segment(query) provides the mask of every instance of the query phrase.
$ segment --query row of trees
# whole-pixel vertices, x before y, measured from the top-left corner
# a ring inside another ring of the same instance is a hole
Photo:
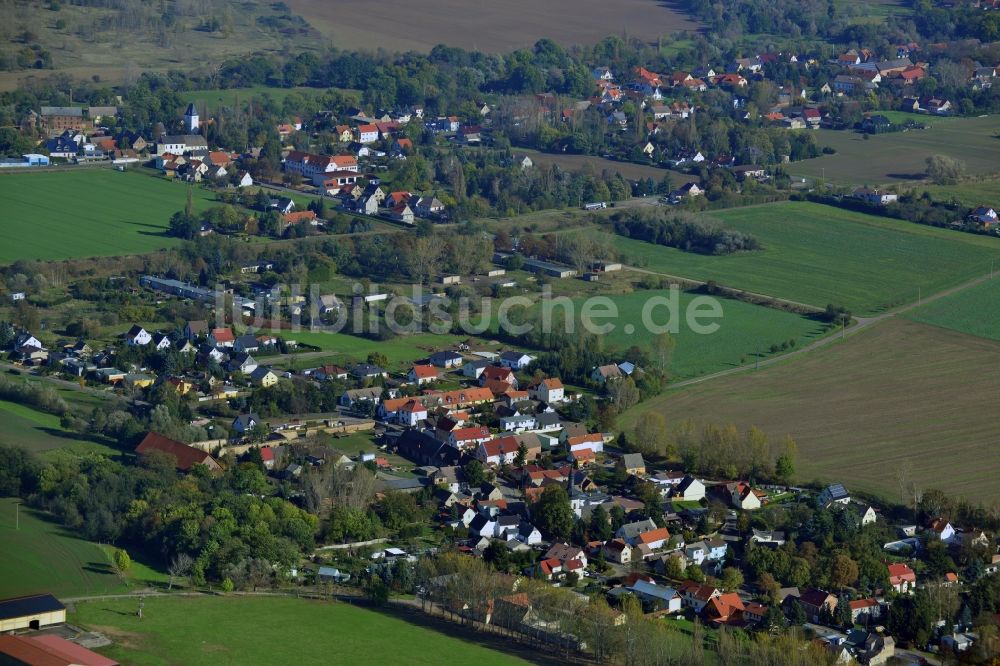
[[[616,213],[611,217],[614,231],[619,235],[700,254],[721,255],[761,249],[760,243],[754,236],[737,230],[724,227],[714,220],[698,217],[684,211],[673,211],[661,208],[648,209],[632,209]]]

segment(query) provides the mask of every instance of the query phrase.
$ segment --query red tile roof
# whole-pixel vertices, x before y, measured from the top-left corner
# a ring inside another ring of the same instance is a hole
[[[418,379],[427,379],[431,378],[436,379],[438,376],[438,372],[434,367],[427,365],[414,365],[412,369],[414,376]]]
[[[311,222],[317,218],[316,213],[312,211],[301,211],[289,213],[284,215],[284,220],[289,224],[296,224],[304,222]]]
[[[670,534],[666,527],[661,527],[656,529],[645,532],[639,535],[639,539],[641,543],[648,544],[657,541],[664,541],[670,539]]]
[[[897,563],[887,565],[890,582],[893,586],[903,582],[916,582],[916,577],[915,572],[907,565],[903,563]]]
[[[217,328],[212,330],[211,334],[217,342],[231,342],[235,340],[232,330],[228,328]]]
[[[488,428],[480,426],[479,427],[462,428],[451,431],[456,441],[470,441],[468,440],[487,438],[491,436]]]
[[[220,469],[220,465],[207,453],[168,438],[154,432],[149,432],[143,439],[135,450],[137,454],[148,454],[155,451],[163,452],[172,456],[176,459],[176,465],[178,469],[186,471],[199,464],[203,464],[212,469]]]

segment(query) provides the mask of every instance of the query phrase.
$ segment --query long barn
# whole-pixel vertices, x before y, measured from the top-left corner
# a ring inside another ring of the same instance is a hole
[[[41,594],[7,599],[0,601],[0,633],[23,629],[37,629],[50,625],[64,623],[66,619],[66,607],[51,594]]]

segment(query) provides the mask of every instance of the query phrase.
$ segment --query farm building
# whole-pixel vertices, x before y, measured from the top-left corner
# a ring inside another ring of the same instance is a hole
[[[209,454],[179,442],[172,440],[154,432],[149,432],[135,449],[136,453],[142,455],[157,451],[173,456],[176,460],[176,467],[180,470],[189,471],[196,465],[204,465],[212,470],[220,470],[221,466]]]
[[[558,265],[553,263],[535,259],[530,259],[526,258],[523,262],[523,266],[526,271],[545,274],[552,277],[561,278],[567,278],[576,275],[577,271],[567,266]]]
[[[25,664],[31,666],[118,666],[119,662],[110,659],[56,635],[26,636],[5,635],[0,637],[0,662],[7,664]]]
[[[66,622],[66,607],[50,594],[35,595],[13,598],[0,601],[0,633],[23,629],[37,629],[47,626]]]

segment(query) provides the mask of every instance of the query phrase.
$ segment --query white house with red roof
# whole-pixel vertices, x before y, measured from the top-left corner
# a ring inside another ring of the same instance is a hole
[[[235,337],[232,330],[228,328],[216,328],[211,331],[208,337],[210,344],[215,347],[233,347],[235,341]]]
[[[603,452],[604,441],[602,433],[591,433],[582,435],[568,437],[565,441],[570,452],[576,452],[588,449],[595,453]]]
[[[414,365],[410,370],[407,376],[408,381],[420,385],[436,381],[439,377],[437,369],[429,365]]]
[[[936,517],[928,521],[927,527],[930,534],[944,542],[950,542],[955,536],[955,530],[948,520],[940,517]]]
[[[358,142],[364,144],[373,143],[379,139],[379,130],[376,124],[360,124],[355,131],[355,135]]]
[[[409,426],[414,427],[421,421],[428,417],[428,411],[421,401],[414,399],[410,399],[397,409],[396,418],[398,422]]]
[[[856,624],[866,624],[870,621],[881,617],[881,605],[875,598],[865,598],[863,599],[851,600],[849,603],[852,622]]]
[[[887,565],[890,586],[899,593],[903,594],[912,592],[916,586],[916,574],[909,566],[904,563],[894,563]]]
[[[709,585],[704,585],[689,581],[681,585],[678,591],[681,595],[683,607],[692,608],[696,613],[700,613],[711,600],[719,597],[723,594],[719,589]]]
[[[730,494],[731,502],[734,508],[745,510],[753,510],[761,508],[760,494],[756,491],[746,482],[727,483],[727,490]]]
[[[491,365],[484,368],[479,377],[479,386],[485,386],[490,381],[503,382],[508,384],[517,390],[518,384],[514,371],[511,368]]]
[[[513,463],[518,451],[518,445],[516,440],[511,436],[492,440],[479,444],[476,450],[475,457],[485,464],[497,466]]]
[[[547,378],[534,385],[529,387],[529,394],[531,398],[548,404],[562,402],[565,398],[565,389],[560,379],[556,378]]]
[[[460,450],[473,448],[492,439],[489,429],[481,426],[476,427],[460,428],[452,430],[448,436],[447,443],[451,446]]]
[[[285,172],[298,172],[306,179],[312,181],[316,174],[326,174],[343,171],[358,172],[358,166],[357,159],[352,155],[323,156],[297,151],[291,151],[286,157],[284,163]]]

